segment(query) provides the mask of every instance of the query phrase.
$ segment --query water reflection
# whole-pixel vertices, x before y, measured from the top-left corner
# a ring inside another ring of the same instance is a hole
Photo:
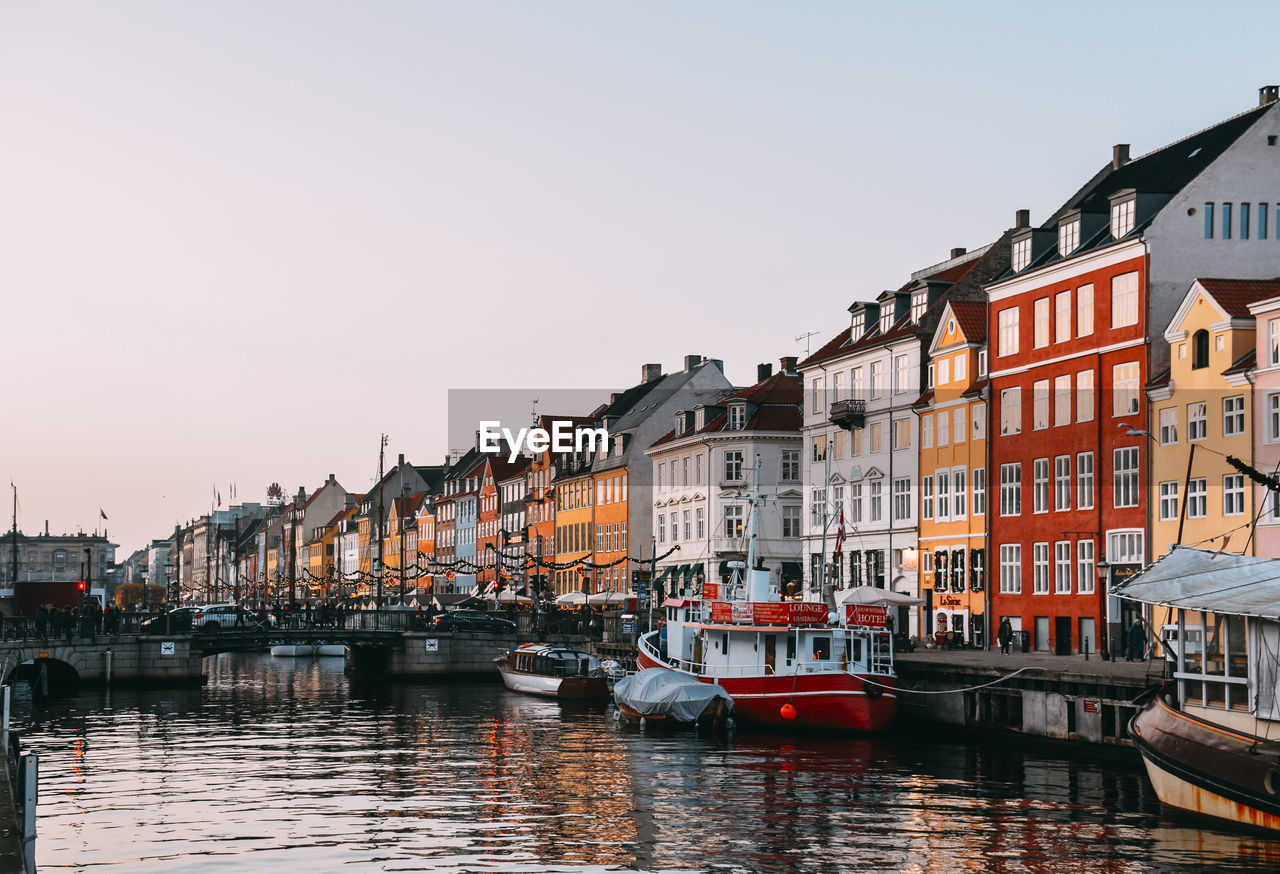
[[[1271,842],[1185,827],[1164,819],[1135,760],[1103,767],[994,745],[959,745],[943,731],[931,737],[854,740],[741,735],[729,741],[685,735],[654,735],[618,727],[604,706],[566,705],[509,694],[499,685],[386,686],[349,681],[339,659],[289,659],[229,654],[209,660],[207,688],[169,691],[85,693],[36,706],[19,691],[16,724],[27,746],[41,753],[42,793],[37,851],[39,865],[79,871],[321,871],[354,864],[357,870],[640,870],[811,871],[854,870],[1041,872],[1082,869],[1111,872],[1197,870],[1206,866],[1276,870],[1280,853]]]

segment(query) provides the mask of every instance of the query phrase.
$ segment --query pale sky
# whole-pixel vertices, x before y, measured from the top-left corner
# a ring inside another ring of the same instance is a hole
[[[685,353],[721,358],[736,384],[754,382],[755,363],[805,351],[795,337],[816,330],[815,345],[842,328],[848,304],[902,284],[910,272],[993,240],[1023,207],[1039,223],[1127,141],[1137,156],[1257,104],[1257,87],[1278,81],[1276,4],[647,3],[0,2],[0,361],[6,378],[0,430],[0,475],[18,484],[22,530],[92,531],[102,507],[121,556],[208,510],[213,489],[236,482],[240,500],[261,499],[268,483],[313,489],[332,471],[349,490],[365,491],[375,474],[379,433],[416,463],[438,463],[446,452],[446,392],[462,388],[599,388],[601,395],[634,384],[645,361],[677,370]]]

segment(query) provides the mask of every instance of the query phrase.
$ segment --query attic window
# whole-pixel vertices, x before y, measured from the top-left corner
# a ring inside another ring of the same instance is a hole
[[[882,334],[888,333],[893,323],[893,310],[891,307],[887,307],[880,317],[880,330]]]
[[[684,433],[685,412],[681,411],[677,411],[675,418],[675,433],[678,437]]]
[[[1079,244],[1080,221],[1076,219],[1059,224],[1058,243],[1059,255],[1064,257],[1076,249]]]
[[[729,405],[728,411],[727,430],[733,431],[742,430],[745,425],[745,407],[740,404]]]
[[[851,339],[856,340],[860,337],[863,332],[863,315],[859,313],[851,317]]]
[[[1133,229],[1135,222],[1135,198],[1131,197],[1125,200],[1111,204],[1111,233],[1113,238],[1118,240],[1128,234]]]
[[[911,322],[918,323],[928,307],[928,295],[927,290],[922,290],[917,292],[913,295],[911,309]]]
[[[1015,272],[1019,272],[1026,268],[1029,264],[1031,259],[1031,237],[1014,241],[1012,249],[1012,268]]]

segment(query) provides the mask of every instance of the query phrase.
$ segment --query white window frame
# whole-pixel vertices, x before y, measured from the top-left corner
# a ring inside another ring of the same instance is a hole
[[[1094,328],[1094,288],[1092,284],[1086,284],[1079,287],[1076,291],[1076,337],[1092,336]]]
[[[1015,306],[999,311],[998,316],[998,340],[997,357],[1004,357],[1017,354],[1019,350],[1019,308]]]
[[[985,516],[987,508],[986,501],[986,469],[982,467],[976,467],[971,470],[972,492],[972,515],[976,518],[981,518]]]
[[[1071,374],[1064,374],[1055,377],[1053,386],[1054,400],[1054,410],[1053,423],[1055,427],[1060,427],[1070,425],[1072,421],[1071,406]]]
[[[1035,299],[1033,306],[1034,329],[1033,334],[1033,348],[1043,348],[1049,346],[1051,333],[1050,316],[1050,301],[1048,297]]]
[[[1190,479],[1186,497],[1187,503],[1186,516],[1192,519],[1207,518],[1207,479],[1202,477]]]
[[[1054,594],[1067,595],[1072,594],[1072,545],[1070,541],[1057,541],[1054,545]]]
[[[1071,488],[1072,472],[1071,455],[1060,455],[1054,457],[1054,512],[1069,512],[1072,508]]]
[[[1076,453],[1076,496],[1077,510],[1086,510],[1093,509],[1095,505],[1095,456],[1093,451]]]
[[[1178,519],[1179,513],[1179,483],[1175,481],[1165,481],[1159,483],[1159,504],[1158,511],[1160,521],[1172,521]]]
[[[1033,550],[1033,595],[1048,595],[1050,590],[1049,581],[1049,542],[1035,542],[1032,544]]]
[[[1242,395],[1223,397],[1223,436],[1236,436],[1245,433],[1245,420],[1244,399]]]
[[[1000,390],[1001,435],[1020,434],[1022,429],[1020,396],[1021,398],[1021,390],[1019,385]]]
[[[1033,514],[1041,514],[1049,512],[1049,458],[1034,458],[1033,465]]]
[[[1244,476],[1240,474],[1229,474],[1223,476],[1223,515],[1228,516],[1244,515],[1245,510],[1245,489]]]
[[[1207,434],[1207,405],[1205,401],[1191,403],[1187,405],[1188,437],[1188,442],[1197,442],[1205,439]]]
[[[1081,539],[1076,541],[1077,571],[1077,592],[1081,595],[1091,595],[1095,592],[1096,572],[1096,567],[1094,559],[1095,551],[1095,542],[1091,539]]]
[[[967,498],[967,467],[957,467],[952,469],[952,508],[951,517],[952,521],[958,521],[966,519],[968,515]]]
[[[1140,502],[1140,446],[1122,447],[1113,449],[1113,508],[1138,507]]]
[[[1113,417],[1117,418],[1137,414],[1140,409],[1140,383],[1139,374],[1140,370],[1138,362],[1121,362],[1113,366],[1112,394],[1113,398]]]
[[[1022,590],[1021,581],[1021,544],[1001,544],[999,548],[1000,574],[1000,594],[1020,595]]]
[[[1177,414],[1178,408],[1175,406],[1162,408],[1158,411],[1159,429],[1159,445],[1172,445],[1178,443],[1177,432],[1178,419]]]
[[[1111,281],[1111,328],[1115,329],[1135,325],[1139,323],[1138,286],[1138,274],[1135,270],[1113,277]]]
[[[1016,462],[1002,464],[1000,471],[1000,516],[1005,517],[1015,517],[1021,515],[1021,462]]]
[[[940,523],[951,521],[950,479],[951,475],[950,470],[944,469],[935,472],[934,476],[936,500],[935,505],[935,521]]]

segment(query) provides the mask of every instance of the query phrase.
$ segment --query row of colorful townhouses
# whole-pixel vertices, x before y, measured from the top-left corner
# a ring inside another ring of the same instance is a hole
[[[1018,209],[1013,226],[989,244],[913,272],[901,287],[854,301],[840,330],[807,358],[759,366],[755,385],[730,385],[720,361],[691,354],[674,373],[646,363],[637,384],[600,401],[597,409],[541,417],[530,425],[604,428],[609,440],[515,458],[471,447],[425,468],[400,459],[364,494],[350,494],[333,479],[288,501],[277,486],[266,502],[218,510],[175,532],[168,544],[171,589],[182,599],[366,597],[385,603],[429,594],[539,597],[686,590],[733,579],[754,532],[758,561],[786,596],[831,599],[844,587],[872,585],[920,599],[894,617],[909,633],[984,646],[1003,617],[1033,649],[1063,653],[1112,649],[1132,617],[1107,588],[1178,544],[1280,555],[1280,508],[1264,474],[1280,473],[1280,279],[1280,109],[1276,87],[1266,87],[1256,107],[1142,157],[1131,158],[1125,145],[1040,225]]]

